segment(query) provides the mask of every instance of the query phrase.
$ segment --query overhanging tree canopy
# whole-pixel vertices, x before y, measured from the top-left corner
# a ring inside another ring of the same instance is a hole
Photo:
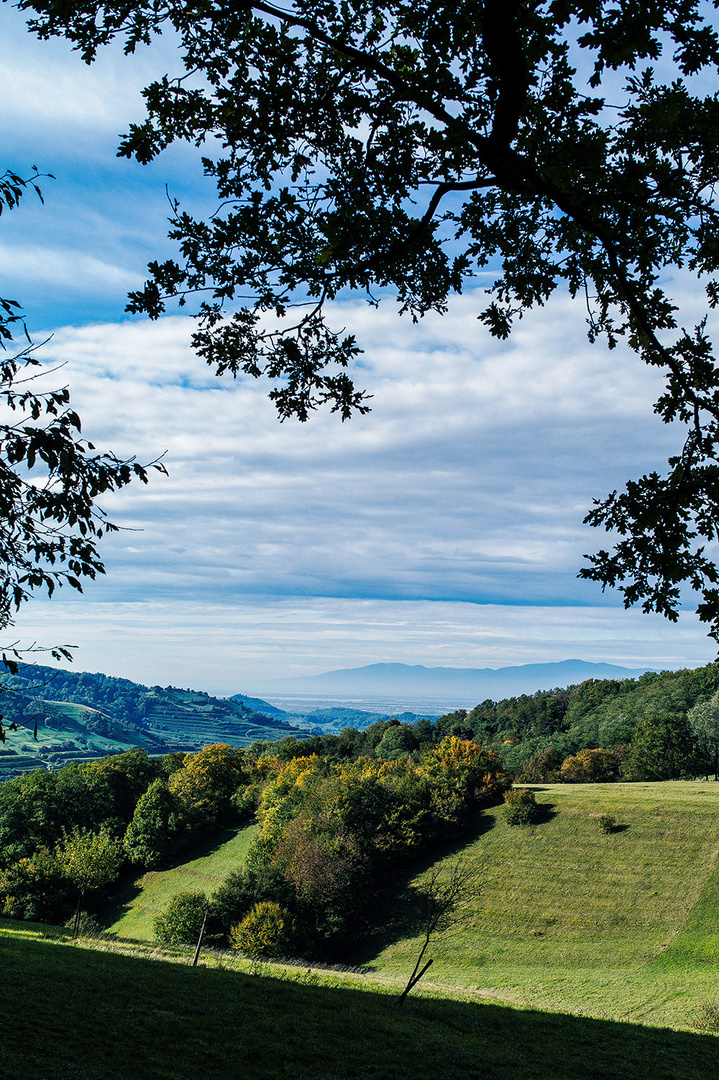
[[[625,601],[676,619],[683,582],[700,593],[699,613],[719,641],[719,573],[711,549],[719,528],[719,376],[705,319],[688,331],[665,283],[672,270],[690,273],[706,293],[707,309],[719,302],[719,221],[714,191],[719,163],[719,99],[713,89],[719,53],[710,0],[439,0],[294,0],[285,7],[237,0],[146,0],[140,4],[20,0],[39,36],[66,35],[90,63],[101,45],[120,36],[128,52],[169,26],[181,41],[182,69],[146,87],[147,120],[131,126],[118,152],[146,163],[177,138],[206,147],[205,170],[216,182],[221,205],[204,221],[174,206],[171,235],[179,244],[180,259],[150,264],[151,280],[130,298],[130,310],[159,317],[169,298],[200,297],[195,347],[219,373],[267,375],[280,416],[305,418],[324,403],[346,418],[369,407],[346,371],[359,346],[327,323],[325,303],[352,289],[371,300],[390,291],[412,318],[438,310],[484,266],[497,271],[487,304],[477,315],[493,335],[505,339],[517,318],[561,287],[585,299],[590,339],[626,340],[643,361],[666,372],[666,387],[655,407],[664,421],[684,425],[684,437],[664,476],[651,472],[595,504],[586,521],[620,533],[615,549],[591,556],[581,575],[621,590]],[[282,320],[268,329],[267,312]]]

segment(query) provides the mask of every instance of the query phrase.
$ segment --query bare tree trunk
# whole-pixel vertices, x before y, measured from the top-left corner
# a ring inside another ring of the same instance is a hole
[[[195,952],[192,967],[197,966],[198,961],[203,941],[208,913],[209,912],[205,911],[202,925]]]
[[[417,967],[415,967],[415,971],[408,982],[408,983],[398,1000],[398,1005],[402,1005],[409,992],[420,980],[433,963],[433,959],[431,958],[417,974]]]

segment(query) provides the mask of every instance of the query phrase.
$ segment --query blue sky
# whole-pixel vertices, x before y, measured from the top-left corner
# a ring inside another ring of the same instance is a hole
[[[0,78],[3,165],[26,174],[32,164],[57,178],[43,182],[44,206],[32,197],[0,222],[0,294],[21,300],[36,339],[52,334],[43,356],[61,363],[87,436],[101,446],[148,461],[163,452],[171,475],[125,491],[103,505],[126,530],[108,539],[103,548],[108,574],[78,597],[69,593],[26,605],[12,633],[22,642],[77,644],[75,666],[155,683],[194,686],[220,693],[249,690],[269,680],[380,661],[479,667],[580,658],[637,666],[675,666],[708,662],[716,653],[690,609],[677,625],[622,608],[619,598],[575,577],[584,556],[605,541],[581,522],[591,502],[644,470],[661,467],[679,439],[651,414],[660,382],[625,350],[587,344],[582,307],[560,297],[524,320],[508,343],[493,341],[475,319],[482,299],[471,291],[453,302],[445,318],[429,317],[416,326],[397,317],[391,299],[376,311],[353,299],[338,305],[333,321],[354,331],[365,349],[356,378],[374,395],[372,414],[343,425],[336,417],[320,415],[305,425],[278,424],[261,382],[217,380],[189,350],[191,320],[174,314],[155,323],[123,315],[126,292],[142,283],[147,260],[168,253],[166,190],[196,211],[214,206],[194,149],[175,147],[146,169],[114,155],[119,137],[143,112],[139,90],[152,76],[174,69],[171,42],[128,58],[111,49],[90,69],[63,42],[39,43],[29,36],[17,11],[0,6],[5,59]],[[676,284],[691,307],[690,282]]]

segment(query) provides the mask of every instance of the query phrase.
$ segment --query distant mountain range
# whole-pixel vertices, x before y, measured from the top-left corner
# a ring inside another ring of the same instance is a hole
[[[498,669],[433,667],[395,663],[379,663],[356,668],[332,671],[317,675],[278,681],[263,686],[261,692],[265,694],[296,694],[371,699],[391,696],[409,701],[421,698],[437,699],[447,706],[461,704],[472,706],[485,699],[498,699],[571,685],[590,679],[628,679],[640,677],[649,668],[631,669],[605,663],[593,663],[571,658],[562,662],[502,667]]]

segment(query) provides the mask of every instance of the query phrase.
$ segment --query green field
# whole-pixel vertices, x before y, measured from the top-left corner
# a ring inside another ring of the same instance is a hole
[[[412,890],[422,873],[385,893],[386,928],[349,959],[370,969],[359,974],[251,962],[228,955],[205,953],[198,969],[189,968],[189,952],[158,961],[149,944],[152,918],[178,888],[212,890],[244,856],[252,830],[228,834],[181,866],[128,883],[114,914],[113,930],[138,944],[122,941],[69,943],[65,932],[0,920],[1,1018],[3,1014],[2,1080],[49,1080],[60,1074],[83,1079],[241,1077],[251,1080],[288,1076],[326,1080],[371,1076],[400,1080],[440,1076],[445,1080],[582,1080],[612,1077],[669,1080],[714,1080],[718,1073],[716,1035],[698,1033],[691,1027],[704,1007],[719,998],[719,785],[707,783],[548,786],[538,790],[544,820],[529,828],[508,828],[497,808],[483,814],[472,838],[443,853],[448,861],[458,851],[483,867],[483,884],[459,927],[433,943],[434,967],[400,1010],[396,998],[414,962],[419,943],[409,930]],[[600,832],[596,818],[607,811],[622,827],[611,835]]]
[[[265,966],[265,974],[219,967],[211,957],[196,969],[182,963],[70,944],[67,938],[46,940],[38,929],[0,921],[0,968],[3,978],[0,1012],[3,1034],[1,1056],[3,1080],[52,1080],[64,1076],[80,1080],[243,1080],[360,1080],[370,1076],[391,1080],[592,1080],[714,1080],[717,1074],[717,1037],[707,1035],[517,1007],[488,1000],[470,1001],[422,992],[398,1008],[395,989],[355,976]]]
[[[675,781],[661,784],[559,785],[537,789],[537,800],[545,805],[545,821],[528,828],[507,827],[498,808],[484,814],[479,835],[461,850],[483,867],[483,887],[468,912],[469,925],[437,942],[429,986],[456,988],[535,1007],[615,1019],[688,1028],[701,1005],[719,997],[719,784]],[[367,952],[365,959],[380,977],[399,976],[412,967],[419,941],[408,938],[377,943],[377,953]],[[608,836],[599,830],[596,818],[604,812],[613,814],[622,828]]]
[[[425,990],[481,999],[486,997],[537,1008],[689,1029],[701,1008],[719,997],[719,784],[701,782],[675,782],[658,784],[556,785],[536,789],[544,820],[529,828],[508,827],[498,807],[483,813],[470,843],[464,840],[444,856],[448,862],[458,851],[481,868],[482,889],[465,912],[461,925],[438,939],[432,948],[433,966],[423,982]],[[154,918],[179,890],[211,892],[243,859],[255,827],[251,826],[194,852],[191,860],[168,871],[148,873],[127,884],[116,905],[103,913],[102,923],[122,938],[151,943]],[[413,886],[422,880],[422,874],[387,891],[382,901],[387,911],[386,927],[348,960],[371,969],[367,978],[382,985],[398,985],[412,968],[420,945],[408,921]],[[620,828],[612,834],[601,833],[597,820],[602,812],[614,815]]]
[[[239,831],[227,830],[214,840],[199,847],[188,861],[167,870],[147,872],[124,885],[117,900],[102,913],[102,923],[109,930],[123,938],[148,942],[152,940],[154,919],[163,911],[175,893],[185,891],[212,893],[230,872],[243,862],[248,846],[257,829],[254,824]]]

